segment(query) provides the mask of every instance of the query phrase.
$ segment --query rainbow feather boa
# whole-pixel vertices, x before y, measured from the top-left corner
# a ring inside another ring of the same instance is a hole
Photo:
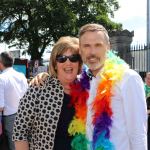
[[[76,82],[76,84],[71,85],[72,92],[71,93],[71,98],[72,96],[71,103],[75,109],[75,115],[69,126],[68,131],[69,134],[74,137],[71,144],[73,150],[87,150],[87,144],[91,144],[91,149],[96,150],[113,150],[115,149],[113,145],[110,140],[110,129],[112,125],[112,115],[113,113],[111,108],[111,104],[112,88],[116,82],[117,82],[122,79],[125,69],[129,68],[129,67],[123,60],[118,57],[111,51],[110,50],[107,54],[108,59],[105,62],[104,66],[102,70],[99,74],[101,79],[98,85],[96,97],[94,99],[92,105],[92,110],[94,114],[92,120],[92,121],[94,128],[92,145],[86,138],[86,125],[85,127],[86,122],[87,108],[86,104],[89,96],[88,90],[90,89],[89,78],[86,73],[87,72],[83,71],[81,77],[80,81]]]

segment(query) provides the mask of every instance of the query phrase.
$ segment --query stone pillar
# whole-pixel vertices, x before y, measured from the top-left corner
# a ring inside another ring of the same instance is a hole
[[[132,39],[134,35],[134,31],[131,32],[127,30],[124,30],[120,31],[113,31],[109,32],[111,46],[111,50],[112,49],[117,51],[119,56],[123,59],[129,64],[132,65],[133,59],[132,61],[132,57],[130,51],[130,44],[132,43]]]

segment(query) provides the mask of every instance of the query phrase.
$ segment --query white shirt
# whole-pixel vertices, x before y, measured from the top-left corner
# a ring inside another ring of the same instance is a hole
[[[130,69],[128,69],[125,73],[123,77],[122,81],[116,84],[112,91],[113,91],[112,101],[111,105],[113,113],[112,120],[113,120],[112,125],[110,129],[110,141],[114,144],[115,148],[115,150],[147,150],[147,113],[145,96],[144,85],[142,80],[140,76],[134,71]],[[93,132],[92,117],[91,104],[96,94],[97,88],[100,78],[98,75],[96,78],[92,79],[91,84],[89,96],[89,98],[87,102],[88,110],[86,128],[86,134],[89,141],[92,141]]]
[[[4,107],[3,115],[10,115],[16,113],[18,109],[20,98],[22,98],[28,87],[27,79],[26,78],[23,74],[16,71],[11,67],[10,67],[6,69],[0,75],[0,107]]]

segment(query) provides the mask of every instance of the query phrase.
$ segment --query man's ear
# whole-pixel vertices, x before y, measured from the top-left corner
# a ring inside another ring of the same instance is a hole
[[[108,48],[109,51],[111,49],[111,45],[109,41],[107,48]]]
[[[4,69],[3,68],[3,64],[1,62],[0,64],[0,70]]]

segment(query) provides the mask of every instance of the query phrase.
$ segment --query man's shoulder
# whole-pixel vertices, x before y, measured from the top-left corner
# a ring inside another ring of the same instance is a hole
[[[26,78],[25,75],[21,72],[19,72],[14,69],[13,68],[12,76],[13,74],[23,79]]]
[[[14,68],[10,68],[6,71],[2,72],[2,74],[0,74],[0,75],[4,76],[8,75],[6,76],[11,76],[15,75],[24,76],[24,74],[15,70]]]
[[[126,69],[124,73],[123,77],[121,81],[122,85],[135,84],[135,82],[141,83],[143,86],[144,88],[144,84],[143,81],[141,77],[138,73],[139,72],[134,71],[136,70],[130,69]]]
[[[15,70],[16,69],[12,69],[12,73],[13,72],[17,74],[22,74],[20,75],[24,74],[20,72]]]
[[[0,79],[3,80],[7,77],[7,74],[4,72],[3,71],[0,75]]]
[[[13,83],[14,82],[23,83],[27,83],[27,79],[24,74],[13,69],[9,69],[11,70],[7,70],[7,71],[2,73],[1,75],[0,73],[1,77],[0,78],[3,80],[8,81]]]
[[[124,78],[128,78],[132,77],[130,78],[135,77],[140,77],[140,75],[138,74],[139,73],[132,69],[126,69],[124,73]]]

